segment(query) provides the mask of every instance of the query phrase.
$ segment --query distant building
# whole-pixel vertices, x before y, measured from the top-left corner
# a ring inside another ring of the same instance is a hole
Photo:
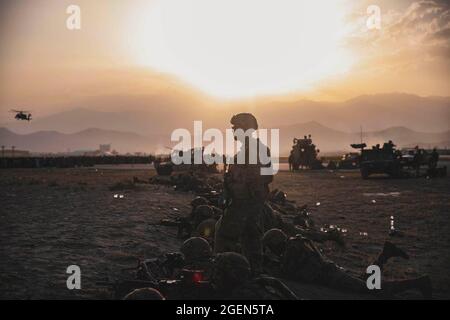
[[[99,149],[100,153],[104,154],[105,153],[109,153],[111,150],[111,144],[100,144]]]
[[[71,155],[94,156],[107,156],[116,154],[118,153],[114,150],[111,151],[111,144],[100,144],[98,149],[96,150],[78,150],[71,153]]]
[[[68,153],[64,153],[61,155],[70,156],[85,156],[89,154],[93,154],[99,151],[93,150],[75,150]]]
[[[26,150],[8,149],[1,149],[0,153],[0,157],[28,157],[30,156],[30,152]]]
[[[88,151],[84,152],[83,156],[100,156],[105,154],[99,151],[101,150],[95,150],[93,151]]]

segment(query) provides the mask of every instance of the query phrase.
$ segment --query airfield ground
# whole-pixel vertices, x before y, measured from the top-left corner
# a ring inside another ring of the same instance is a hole
[[[164,218],[186,215],[190,210],[189,202],[193,197],[192,193],[178,192],[169,187],[146,184],[140,184],[131,188],[120,188],[118,183],[137,177],[145,181],[155,174],[153,170],[91,168],[87,169],[13,169],[0,171],[0,299],[39,299],[43,298],[66,299],[107,298],[108,294],[95,283],[106,278],[119,275],[122,268],[134,266],[139,258],[150,258],[166,251],[177,251],[182,241],[177,239],[175,228],[150,225]],[[281,172],[276,176],[272,188],[278,188],[288,193],[288,199],[296,201],[299,205],[308,204],[317,226],[331,224],[347,229],[345,249],[330,242],[320,246],[323,253],[358,276],[381,249],[384,241],[388,239],[406,250],[411,257],[408,261],[395,259],[387,265],[384,276],[388,278],[404,278],[425,274],[431,275],[435,298],[450,299],[450,178],[430,179],[388,179],[381,176],[362,181],[358,171],[323,171]],[[362,298],[314,286],[297,286],[294,290],[310,298]],[[66,287],[66,267],[73,264],[79,265],[82,272],[82,290],[69,291]],[[388,236],[391,217],[402,236]],[[414,294],[405,294],[401,298],[416,298]],[[125,196],[115,198],[115,194]]]

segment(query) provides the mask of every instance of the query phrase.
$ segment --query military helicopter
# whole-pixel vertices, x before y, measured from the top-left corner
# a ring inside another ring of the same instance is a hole
[[[12,112],[16,113],[15,118],[17,120],[25,120],[29,121],[33,118],[31,118],[31,113],[29,111],[21,110],[10,110],[10,112]]]

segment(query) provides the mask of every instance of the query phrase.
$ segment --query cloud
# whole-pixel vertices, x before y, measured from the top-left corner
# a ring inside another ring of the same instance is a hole
[[[411,4],[410,6],[399,20],[388,27],[387,34],[395,39],[403,38],[414,44],[422,44],[442,46],[449,46],[450,42],[449,31],[450,33],[450,5],[444,2],[434,1],[421,1]]]
[[[359,27],[348,41],[348,45],[358,52],[362,58],[362,64],[366,67],[372,65],[377,68],[389,69],[413,67],[417,65],[436,60],[448,65],[450,46],[450,6],[446,1],[428,0],[411,3],[403,12],[392,10],[382,13],[382,24],[380,30],[369,30],[358,20]]]
[[[346,45],[351,49],[357,60],[347,77],[324,84],[325,91],[331,89],[336,92],[350,96],[355,95],[359,92],[376,93],[398,91],[425,95],[435,95],[446,96],[450,95],[450,4],[446,1],[434,0],[403,2],[401,6],[399,2],[378,0],[381,10],[381,29],[369,30],[366,25],[368,17],[366,11],[367,5],[356,4],[352,15],[349,15],[349,22],[352,26],[353,31],[347,39]]]

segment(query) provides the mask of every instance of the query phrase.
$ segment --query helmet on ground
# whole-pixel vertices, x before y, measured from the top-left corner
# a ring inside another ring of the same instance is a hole
[[[199,237],[192,237],[183,242],[180,251],[184,255],[186,262],[192,262],[198,260],[206,259],[212,257],[212,251],[211,247],[208,242],[204,239]]]
[[[199,196],[197,196],[191,201],[191,205],[194,209],[195,208],[200,205],[207,205],[209,203],[207,199],[203,197]]]
[[[284,203],[286,201],[287,197],[286,193],[280,190],[277,189],[273,191],[272,196],[272,200],[275,202]]]
[[[286,243],[288,238],[286,234],[280,229],[273,228],[265,232],[262,239],[262,243],[263,247],[268,249],[272,252],[278,256],[281,256],[284,252],[286,247]]]
[[[199,205],[199,206],[195,208],[193,215],[194,225],[197,226],[203,221],[214,217],[214,210],[211,206],[207,205]]]
[[[251,272],[250,265],[248,261],[243,255],[233,252],[224,252],[216,255],[213,272],[212,278],[212,282],[215,287],[220,291],[230,291],[247,281],[251,277]]]
[[[202,221],[198,226],[196,230],[196,236],[201,237],[207,239],[214,239],[215,232],[215,228],[217,221],[214,219],[209,219]]]
[[[164,296],[157,290],[153,288],[139,288],[141,289],[136,289],[131,292],[124,297],[123,300],[165,300]]]

